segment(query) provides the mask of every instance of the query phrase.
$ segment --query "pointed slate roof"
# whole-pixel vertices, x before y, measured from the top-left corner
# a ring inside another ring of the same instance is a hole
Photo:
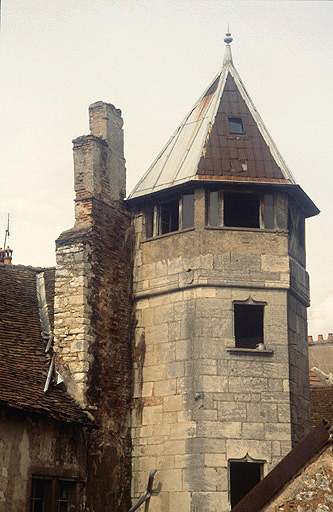
[[[230,46],[232,39],[228,33],[225,41],[227,45],[222,68],[179,126],[151,166],[127,198],[134,199],[195,180],[216,181],[235,181],[296,184],[294,177],[284,161],[245,88],[233,63]],[[242,119],[244,134],[229,134],[229,117],[237,117]]]

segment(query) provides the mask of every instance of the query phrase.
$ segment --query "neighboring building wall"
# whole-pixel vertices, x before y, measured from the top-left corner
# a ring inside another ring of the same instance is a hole
[[[156,479],[162,483],[160,495],[151,499],[150,510],[167,512],[175,510],[205,512],[230,509],[228,498],[228,460],[247,457],[263,463],[265,475],[290,450],[292,441],[290,403],[288,335],[290,274],[285,196],[277,194],[275,198],[277,230],[241,229],[205,229],[205,192],[199,188],[195,192],[195,229],[171,233],[145,242],[143,214],[139,210],[135,220],[136,244],[134,287],[137,320],[135,374],[135,408],[133,412],[133,497],[139,496],[145,489],[148,471],[154,466],[159,470]],[[233,330],[233,301],[245,301],[249,299],[264,304],[264,337],[266,351],[236,351]]]
[[[31,479],[33,475],[75,479],[78,483],[79,505],[78,511],[83,511],[85,502],[86,460],[86,436],[84,427],[71,424],[59,423],[43,416],[31,415],[14,410],[2,408],[0,426],[0,462],[1,466],[0,483],[0,512],[28,512],[30,509]]]
[[[313,340],[312,336],[308,337],[309,361],[309,367],[310,369],[314,367],[319,369],[328,376],[333,373],[333,336],[330,332],[327,339],[323,339],[323,335],[318,335],[318,340]]]
[[[87,512],[111,509],[123,512],[130,507],[130,484],[131,474],[130,451],[130,407],[132,395],[131,333],[133,328],[132,311],[132,242],[130,218],[122,199],[125,193],[125,162],[123,156],[123,137],[121,112],[111,105],[99,102],[89,108],[91,134],[74,140],[74,165],[76,200],[76,223],[72,229],[61,234],[57,242],[56,296],[55,305],[55,348],[57,356],[57,367],[64,378],[68,391],[91,412],[100,428],[93,431],[90,437],[88,459]]]

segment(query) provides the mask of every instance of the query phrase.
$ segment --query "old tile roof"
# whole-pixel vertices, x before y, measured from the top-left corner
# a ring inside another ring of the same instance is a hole
[[[303,201],[309,216],[320,212],[298,185],[278,150],[245,88],[238,73],[233,64],[230,47],[228,43],[222,68],[203,94],[187,115],[146,173],[138,183],[127,199],[132,200],[186,183],[201,180],[212,182],[233,182],[268,183],[276,185],[288,185]],[[241,118],[245,133],[229,133],[229,118]]]
[[[45,346],[41,336],[41,328],[36,291],[36,274],[42,270],[30,267],[9,265],[0,265],[0,403],[9,407],[46,415],[54,419],[65,422],[90,423],[88,417],[85,413],[66,392],[58,387],[50,386],[48,393],[43,392],[49,366],[49,360],[45,352]],[[51,326],[53,323],[54,273],[54,269],[44,269],[46,294],[50,316]]]
[[[311,370],[310,369],[309,374],[310,387],[314,386],[317,387],[323,387],[323,384],[316,374]]]

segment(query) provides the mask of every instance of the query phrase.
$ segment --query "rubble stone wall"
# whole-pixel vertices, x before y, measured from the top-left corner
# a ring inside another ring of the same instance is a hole
[[[84,427],[57,422],[40,416],[2,409],[0,425],[0,459],[1,463],[0,486],[0,512],[21,512],[30,509],[31,483],[31,477],[38,476],[68,478],[78,481],[79,511],[83,511],[86,498],[85,489],[86,469],[86,433]]]

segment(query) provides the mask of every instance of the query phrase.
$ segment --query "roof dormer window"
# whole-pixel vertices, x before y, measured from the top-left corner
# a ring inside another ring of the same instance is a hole
[[[244,129],[242,119],[239,117],[228,117],[229,125],[229,133],[232,134],[242,134],[244,133]]]

